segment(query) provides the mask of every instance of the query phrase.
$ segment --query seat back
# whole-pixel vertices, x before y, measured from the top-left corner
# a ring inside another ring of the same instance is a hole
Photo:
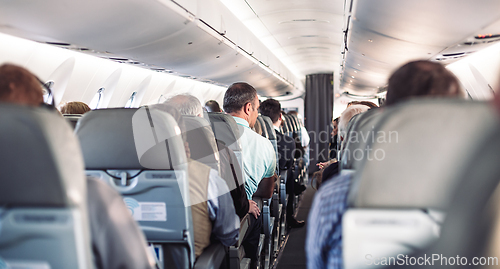
[[[257,118],[257,120],[259,123],[261,127],[262,131],[262,136],[269,139],[268,129],[267,129],[263,119],[263,116],[261,115],[260,114]]]
[[[207,165],[220,173],[219,153],[217,147],[215,137],[212,131],[210,123],[206,120],[204,118],[186,115],[183,115],[186,130],[185,132],[187,141],[189,144],[191,159],[196,160],[202,163]]]
[[[41,108],[31,108],[7,104],[1,104],[0,109],[0,165],[3,174],[0,182],[0,264],[4,263],[5,268],[50,268],[54,269],[77,268],[93,268],[87,209],[86,182],[80,148],[70,126],[58,113]]]
[[[388,256],[399,253],[407,253],[412,249],[422,248],[437,238],[439,227],[448,208],[456,186],[460,170],[456,168],[468,166],[468,154],[476,145],[476,139],[482,140],[482,136],[495,126],[496,118],[492,109],[487,103],[462,100],[426,99],[408,102],[386,109],[372,132],[374,136],[370,141],[368,154],[357,175],[353,180],[348,200],[351,207],[344,216],[343,221],[344,255],[346,268],[362,268],[366,266],[365,254]]]
[[[221,141],[229,148],[233,151],[238,161],[240,167],[243,168],[243,160],[241,146],[239,141],[240,135],[239,131],[238,126],[232,116],[224,113],[210,112],[208,114],[214,135],[217,140]],[[245,178],[244,169],[241,169],[241,175],[243,179]]]
[[[131,109],[125,108],[96,110],[86,113],[82,118],[75,131],[81,143],[87,175],[98,178],[106,182],[122,194],[125,203],[130,210],[133,217],[139,224],[149,242],[162,244],[176,251],[178,268],[191,268],[194,263],[194,248],[192,219],[189,194],[187,160],[180,129],[175,120],[170,114],[159,110],[144,107],[137,109]]]
[[[499,208],[500,194],[500,167],[498,163],[500,148],[500,117],[497,117],[496,127],[492,130],[475,130],[482,135],[473,141],[478,144],[467,154],[468,166],[457,167],[459,171],[457,180],[459,183],[442,227],[441,236],[435,244],[424,250],[416,252],[412,256],[419,257],[438,253],[444,257],[463,257],[470,261],[477,257],[497,257],[499,241],[500,212]],[[449,263],[447,267],[453,268]],[[494,264],[490,259],[490,265]]]
[[[262,116],[262,119],[264,123],[264,127],[267,131],[268,135],[268,138],[273,146],[274,149],[276,154],[277,166],[277,170],[279,167],[279,162],[278,164],[279,157],[277,145],[277,139],[276,134],[271,118],[266,116]]]
[[[81,114],[63,114],[63,117],[70,123],[73,128],[74,129],[75,129],[78,122],[82,116]]]
[[[356,170],[361,164],[366,156],[367,148],[366,148],[369,143],[370,138],[373,138],[373,131],[378,122],[383,111],[383,109],[371,109],[366,112],[356,115],[351,120],[348,126],[342,149],[339,155],[341,154],[340,163],[340,168],[343,169]]]
[[[293,131],[293,126],[289,117],[289,115],[285,114],[283,114],[284,127],[283,134],[287,135],[288,136],[292,137]]]

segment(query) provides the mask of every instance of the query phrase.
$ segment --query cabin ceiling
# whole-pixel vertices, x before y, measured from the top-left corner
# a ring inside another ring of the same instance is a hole
[[[340,63],[340,50],[343,44],[343,35],[342,28],[343,24],[344,0],[221,0],[248,28],[252,29],[253,33],[284,63],[303,80],[307,74],[322,73],[330,73],[338,70]]]
[[[347,6],[345,14],[346,24],[345,29],[347,33],[345,49],[342,53],[343,60],[341,68],[340,80],[340,88],[352,94],[367,96],[375,94],[383,89],[391,73],[401,65],[411,60],[424,59],[438,61],[444,64],[448,64],[499,41],[500,37],[493,36],[500,33],[500,1],[496,0],[463,1],[449,0],[421,0],[417,1],[409,0],[352,0],[352,10]],[[478,38],[479,35],[488,35],[493,34],[492,38]]]
[[[309,74],[334,72],[336,93],[347,92],[352,95],[373,96],[383,90],[392,71],[406,62],[417,59],[429,59],[448,64],[500,40],[500,0],[459,1],[455,0],[177,0],[97,0],[77,1],[53,0],[41,1],[18,0],[14,1],[0,1],[0,31],[40,42],[58,42],[69,43],[68,48],[127,63],[141,65],[146,68],[190,77],[196,80],[228,85],[236,81],[247,81],[254,85],[262,96],[293,98],[303,95],[305,76]]]

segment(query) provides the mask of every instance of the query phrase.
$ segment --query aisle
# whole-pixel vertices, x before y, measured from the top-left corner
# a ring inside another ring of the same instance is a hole
[[[294,268],[306,268],[305,246],[305,242],[307,230],[307,219],[312,202],[315,192],[316,191],[309,186],[305,192],[300,206],[298,210],[297,219],[300,220],[306,220],[306,224],[303,228],[297,229],[292,229],[289,235],[288,240],[284,249],[279,259],[277,268],[279,269]]]

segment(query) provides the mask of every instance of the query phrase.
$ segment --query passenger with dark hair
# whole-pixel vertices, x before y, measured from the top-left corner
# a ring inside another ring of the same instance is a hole
[[[21,104],[21,105],[38,106],[43,103],[43,93],[41,85],[38,79],[26,69],[12,64],[5,64],[0,67],[0,101],[3,102]]]
[[[292,178],[292,170],[294,163],[294,152],[296,149],[294,139],[281,133],[279,129],[282,121],[281,104],[276,99],[268,99],[261,103],[260,110],[262,115],[270,117],[273,123],[274,128],[276,132],[276,136],[278,145],[279,163],[279,167],[280,171],[288,170],[288,176],[286,184],[286,193],[292,198],[295,194],[294,190],[295,182]],[[305,221],[297,221],[293,216],[294,205],[291,202],[287,204],[287,223],[290,228],[300,228],[305,225]]]
[[[342,251],[342,218],[347,208],[347,197],[351,184],[352,174],[347,174],[334,177],[324,184],[316,194],[310,212],[306,243],[306,252],[308,268],[343,268]],[[457,78],[441,64],[428,61],[414,61],[404,65],[394,72],[389,79],[386,106],[390,106],[411,98],[427,96],[456,97],[463,96]]]
[[[73,101],[74,102],[69,102],[65,104],[61,107],[60,112],[63,114],[83,114],[90,111],[91,110],[89,106],[83,102]]]
[[[223,107],[225,111],[235,119],[239,129],[241,137],[239,139],[242,146],[242,152],[244,165],[245,179],[245,187],[248,199],[251,200],[254,195],[266,199],[272,197],[277,177],[275,173],[276,167],[276,157],[273,146],[270,141],[254,132],[251,128],[254,126],[258,116],[259,102],[256,90],[249,83],[240,82],[231,85],[225,93]],[[243,243],[246,253],[252,260],[251,268],[256,268],[258,263],[257,257],[258,245],[262,219],[259,211],[257,220],[254,215],[250,216],[250,224],[249,231]]]
[[[385,105],[388,106],[412,98],[424,96],[431,96],[454,97],[463,95],[457,78],[448,70],[442,65],[438,63],[424,60],[407,63],[394,72],[389,79]]]
[[[223,112],[220,107],[217,101],[213,100],[210,100],[205,103],[205,108],[207,111],[208,112]]]
[[[98,269],[146,269],[153,268],[154,261],[147,249],[147,244],[143,234],[136,222],[132,217],[120,194],[99,179],[87,178],[87,206],[92,248],[95,264]],[[43,94],[40,81],[25,68],[9,64],[0,66],[0,102],[5,102],[31,106],[39,106],[43,104]]]

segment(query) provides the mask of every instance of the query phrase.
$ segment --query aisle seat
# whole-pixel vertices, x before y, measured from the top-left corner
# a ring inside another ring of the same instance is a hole
[[[134,218],[138,222],[148,241],[155,246],[158,257],[163,264],[173,265],[177,268],[192,268],[195,260],[192,219],[190,207],[187,160],[183,141],[180,134],[180,130],[174,118],[169,113],[144,107],[137,109],[124,108],[96,110],[86,113],[75,130],[81,144],[86,167],[87,175],[103,180],[121,193]]]
[[[370,144],[371,150],[352,181],[348,201],[350,207],[343,217],[343,254],[345,268],[367,268],[365,255],[369,254],[375,257],[389,257],[396,254],[405,254],[428,245],[438,238],[441,224],[450,205],[450,201],[458,182],[460,168],[468,165],[468,153],[475,149],[476,140],[481,140],[496,123],[493,110],[487,103],[463,100],[429,99],[421,99],[400,104],[386,109],[372,132],[375,136]]]
[[[93,268],[90,232],[87,209],[86,181],[80,147],[71,127],[57,112],[41,108],[33,108],[8,104],[1,104],[0,109],[0,167],[2,173],[2,179],[0,183],[0,263],[7,268],[43,268],[60,269],[75,268],[80,269]]]

